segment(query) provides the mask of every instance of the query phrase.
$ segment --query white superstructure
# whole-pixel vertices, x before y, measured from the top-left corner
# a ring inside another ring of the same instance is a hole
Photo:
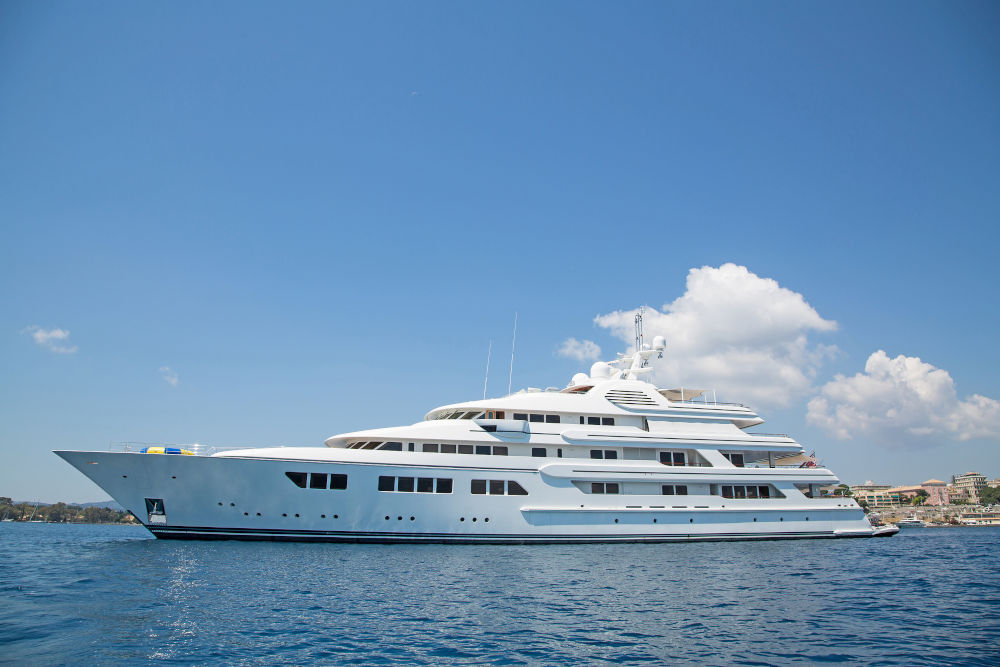
[[[636,351],[613,362],[594,364],[589,374],[578,373],[565,389],[529,390],[498,398],[447,405],[434,409],[418,424],[340,434],[326,440],[326,447],[285,447],[231,450],[205,455],[68,451],[55,452],[98,484],[159,538],[396,542],[555,542],[668,541],[826,537],[867,537],[896,532],[896,528],[874,528],[852,498],[821,495],[821,489],[840,482],[831,471],[818,465],[793,438],[746,431],[764,420],[744,405],[717,403],[705,392],[684,389],[664,390],[644,381],[648,360],[662,351],[665,343],[659,336],[649,348],[638,333]]]

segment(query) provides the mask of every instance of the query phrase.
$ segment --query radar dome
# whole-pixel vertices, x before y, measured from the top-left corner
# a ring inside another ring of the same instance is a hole
[[[609,378],[612,371],[611,367],[605,362],[598,361],[593,364],[590,370],[590,377],[595,378]]]
[[[570,386],[582,386],[588,384],[590,378],[583,372],[574,374],[570,382]]]
[[[657,350],[661,350],[665,349],[666,345],[665,337],[660,335],[654,337],[653,348]]]

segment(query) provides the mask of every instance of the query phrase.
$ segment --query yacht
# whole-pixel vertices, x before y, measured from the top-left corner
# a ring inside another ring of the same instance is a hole
[[[900,520],[895,524],[900,528],[922,528],[928,526],[925,522],[914,515],[908,517]]]
[[[822,495],[821,490],[838,484],[839,479],[788,436],[753,431],[765,420],[746,405],[716,402],[713,391],[661,388],[647,381],[652,357],[662,356],[666,341],[658,335],[651,346],[643,343],[639,317],[634,351],[576,374],[565,388],[527,389],[502,397],[436,406],[417,424],[344,433],[327,438],[324,446],[213,449],[200,446],[120,447],[112,451],[55,451],[127,509],[157,538],[430,543],[546,543],[651,542],[888,536],[899,528],[872,526],[861,507],[850,497]]]

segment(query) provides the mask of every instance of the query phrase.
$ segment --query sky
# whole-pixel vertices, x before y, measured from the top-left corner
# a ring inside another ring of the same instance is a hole
[[[0,9],[0,495],[50,502],[103,500],[107,495],[50,452],[54,449],[105,449],[120,441],[233,445],[319,444],[334,433],[416,422],[435,406],[481,397],[490,346],[489,396],[528,386],[556,386],[630,346],[633,311],[645,306],[647,336],[665,334],[669,349],[654,371],[660,387],[713,387],[719,399],[751,404],[768,420],[764,430],[791,434],[847,482],[913,483],[974,470],[1000,477],[1000,366],[997,253],[1000,231],[1000,6],[992,2],[356,2],[76,3],[9,0]],[[517,355],[509,368],[515,312]]]

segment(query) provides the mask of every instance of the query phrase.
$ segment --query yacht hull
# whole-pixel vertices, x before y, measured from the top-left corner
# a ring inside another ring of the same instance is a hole
[[[159,539],[242,540],[375,543],[485,543],[508,544],[549,543],[664,542],[869,537],[877,535],[860,508],[830,499],[785,498],[733,500],[712,496],[596,496],[582,493],[566,480],[544,477],[535,459],[510,456],[500,464],[492,456],[488,466],[414,465],[227,456],[216,457],[108,452],[59,451],[55,452],[101,487]],[[379,492],[379,476],[403,476],[452,479],[451,493]],[[528,495],[470,495],[471,479],[515,480]],[[302,488],[288,476],[286,472],[347,475],[345,489]]]

